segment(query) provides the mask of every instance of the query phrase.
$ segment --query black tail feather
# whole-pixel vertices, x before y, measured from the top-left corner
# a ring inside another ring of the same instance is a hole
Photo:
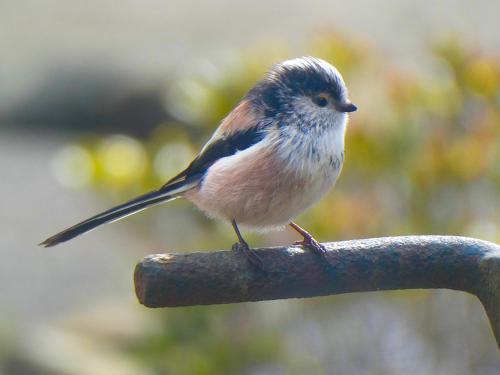
[[[74,238],[91,230],[103,224],[118,220],[132,214],[140,211],[150,206],[164,202],[176,198],[178,194],[191,188],[199,182],[201,175],[194,175],[182,181],[175,182],[160,189],[147,193],[92,217],[77,224],[43,241],[38,245],[46,247],[50,247]]]
[[[142,210],[152,205],[166,201],[174,197],[158,191],[154,191],[140,196],[130,201],[110,209],[100,214],[94,216],[71,227],[47,239],[39,244],[40,245],[46,247],[50,247],[74,238],[91,230],[99,226],[122,218],[126,216]]]

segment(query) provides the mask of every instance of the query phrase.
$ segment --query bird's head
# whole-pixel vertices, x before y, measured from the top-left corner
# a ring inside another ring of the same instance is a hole
[[[289,125],[294,125],[302,127],[315,126],[333,126],[340,121],[344,123],[348,113],[356,111],[357,107],[349,101],[346,86],[341,75],[335,67],[323,60],[312,57],[302,57],[282,62],[274,66],[263,80],[256,85],[249,93],[249,97],[264,107],[267,116],[277,117],[281,121],[285,122]]]

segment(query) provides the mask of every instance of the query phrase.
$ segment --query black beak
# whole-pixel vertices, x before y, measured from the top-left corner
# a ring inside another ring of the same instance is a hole
[[[357,110],[357,106],[352,103],[348,101],[346,102],[338,103],[335,105],[336,109],[340,112],[348,113],[349,112],[353,112]]]

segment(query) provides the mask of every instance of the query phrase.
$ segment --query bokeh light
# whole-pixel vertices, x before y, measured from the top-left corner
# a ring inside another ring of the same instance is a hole
[[[181,143],[166,143],[156,154],[153,163],[154,172],[160,180],[166,181],[175,175],[190,163],[194,156],[194,152],[188,145]]]
[[[92,153],[88,151],[83,147],[78,145],[68,145],[59,150],[52,161],[51,170],[53,175],[59,183],[68,188],[81,188],[91,184],[95,176],[96,168],[94,159]]]
[[[136,140],[130,137],[122,135],[113,135],[105,139],[101,142],[97,152],[97,156],[104,178],[108,183],[119,187],[141,179],[148,167],[147,153],[143,145]]]

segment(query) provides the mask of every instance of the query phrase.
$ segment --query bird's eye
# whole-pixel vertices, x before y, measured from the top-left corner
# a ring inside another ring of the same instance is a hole
[[[328,99],[323,95],[318,95],[313,98],[313,102],[320,107],[324,107],[328,105]]]

